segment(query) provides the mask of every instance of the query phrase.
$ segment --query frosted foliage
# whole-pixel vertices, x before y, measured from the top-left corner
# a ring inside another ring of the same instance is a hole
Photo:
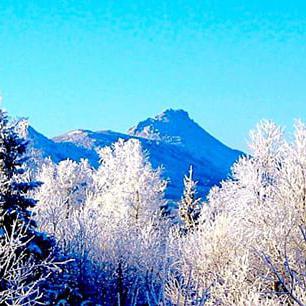
[[[80,209],[84,205],[87,195],[87,194],[92,186],[92,173],[93,171],[86,160],[83,160],[79,163],[69,160],[62,161],[57,165],[48,160],[43,165],[37,179],[44,183],[42,184],[35,196],[39,203],[37,206],[37,220],[41,229],[60,237],[64,235],[65,229],[69,222],[69,216]]]
[[[284,137],[281,129],[271,122],[264,121],[258,125],[256,130],[251,133],[251,144],[252,156],[242,158],[233,166],[233,179],[223,182],[221,187],[211,189],[208,202],[209,208],[202,211],[202,224],[199,231],[190,235],[182,248],[182,263],[193,258],[192,266],[197,278],[203,280],[204,286],[210,286],[211,297],[207,304],[240,305],[250,304],[261,305],[278,305],[289,301],[302,305],[306,303],[305,296],[305,270],[306,244],[305,240],[306,190],[306,180],[305,147],[306,139],[305,126],[300,122],[296,123],[295,142],[289,143]]]
[[[110,147],[106,147],[100,151],[101,165],[94,177],[96,189],[96,197],[95,204],[101,208],[101,212],[111,213],[114,219],[120,219],[128,216],[133,220],[139,222],[146,220],[159,210],[160,206],[164,204],[164,190],[167,183],[160,178],[161,169],[154,170],[149,162],[147,154],[143,151],[140,142],[135,139],[125,141],[121,139]]]
[[[12,226],[11,234],[6,231],[1,233],[0,248],[0,255],[1,285],[6,284],[6,288],[4,291],[2,286],[0,292],[0,305],[14,305],[18,306],[35,305],[39,304],[43,294],[40,289],[40,284],[48,278],[52,271],[60,270],[59,269],[58,265],[48,258],[38,264],[32,257],[28,257],[25,247],[31,239],[27,237],[26,226],[19,226],[16,221]],[[38,275],[38,272],[44,270],[46,273]],[[36,274],[35,278],[30,277]],[[19,250],[24,249],[23,252]]]
[[[184,189],[183,196],[179,204],[179,214],[182,222],[183,222],[185,229],[190,229],[194,227],[197,223],[197,221],[200,215],[201,206],[200,203],[201,199],[197,197],[196,192],[197,194],[196,188],[197,182],[193,180],[193,172],[191,166],[189,170],[189,175],[184,177]]]
[[[97,300],[112,306],[119,297],[122,305],[144,300],[154,304],[158,300],[166,299],[163,293],[163,283],[166,276],[166,269],[169,265],[165,256],[168,226],[166,221],[159,220],[160,207],[165,204],[163,193],[166,183],[160,179],[160,170],[154,170],[149,162],[138,141],[131,140],[126,142],[120,141],[112,146],[104,148],[101,154],[101,165],[97,171],[91,169],[85,161],[78,163],[67,160],[56,165],[49,161],[44,164],[39,175],[39,179],[44,182],[35,196],[39,201],[36,218],[41,228],[55,236],[62,251],[76,260],[72,273],[77,280],[86,280],[87,286],[97,288],[96,295]],[[103,285],[104,290],[100,290]]]
[[[84,160],[80,163],[64,161],[56,165],[49,161],[42,167],[39,177],[44,183],[36,195],[39,201],[36,219],[44,230],[55,235],[60,248],[76,260],[73,270],[76,279],[86,285],[96,297],[96,304],[111,305],[306,305],[306,227],[306,126],[297,120],[294,140],[288,141],[281,128],[268,121],[262,121],[250,135],[250,145],[251,155],[242,157],[232,168],[232,176],[211,190],[206,202],[201,204],[195,195],[195,183],[192,178],[192,173],[185,177],[185,192],[180,203],[200,209],[194,230],[182,231],[181,224],[175,224],[160,212],[160,207],[165,205],[163,195],[166,184],[160,177],[160,169],[153,169],[138,140],[120,140],[111,146],[100,150],[101,161],[98,170],[92,170]]]

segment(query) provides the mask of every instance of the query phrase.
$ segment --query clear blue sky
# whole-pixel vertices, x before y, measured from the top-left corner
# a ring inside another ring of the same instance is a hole
[[[296,116],[306,121],[306,1],[301,0],[227,0],[147,1],[61,0],[14,1],[0,0],[0,91],[3,97],[3,106],[14,116],[27,116],[35,128],[49,136],[54,136],[74,128],[105,129],[124,131],[139,121],[169,108],[183,108],[200,124],[215,136],[230,146],[245,149],[248,130],[261,118],[268,118],[289,127]]]

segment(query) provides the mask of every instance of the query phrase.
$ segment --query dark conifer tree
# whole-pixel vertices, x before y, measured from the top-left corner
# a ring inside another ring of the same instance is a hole
[[[35,221],[32,218],[32,208],[36,205],[36,201],[29,196],[29,192],[33,190],[40,185],[38,182],[30,182],[26,181],[23,175],[26,170],[24,166],[27,159],[26,155],[28,142],[20,136],[17,131],[17,122],[14,123],[9,120],[6,112],[0,109],[0,233],[12,233],[13,224],[17,222],[17,227],[22,228],[25,233],[24,238],[27,242],[24,246],[24,250],[19,251],[27,254],[27,258],[39,261],[48,257],[51,251],[53,243],[51,239],[45,234],[38,231]]]

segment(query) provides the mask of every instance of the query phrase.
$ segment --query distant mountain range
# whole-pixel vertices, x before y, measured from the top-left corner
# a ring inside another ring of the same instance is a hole
[[[199,193],[203,198],[206,195],[209,189],[227,177],[230,171],[232,164],[244,153],[240,151],[231,149],[223,144],[208,133],[190,118],[187,112],[180,110],[175,110],[169,109],[154,118],[150,118],[140,122],[134,127],[130,128],[126,134],[119,133],[107,130],[94,132],[89,130],[75,130],[49,140],[30,126],[28,130],[28,135],[36,149],[40,150],[44,157],[50,157],[55,163],[68,158],[78,161],[82,158],[87,158],[93,167],[97,167],[99,163],[99,158],[97,153],[97,149],[110,145],[120,138],[126,139],[135,138],[140,140],[144,149],[148,151],[153,167],[164,166],[163,176],[169,180],[169,182],[166,194],[167,198],[175,200],[179,199],[182,193],[183,185],[183,177],[188,171],[190,165],[194,166],[193,167],[195,179],[198,181]]]

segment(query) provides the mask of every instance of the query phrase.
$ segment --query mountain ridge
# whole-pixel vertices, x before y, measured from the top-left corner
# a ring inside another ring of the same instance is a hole
[[[32,141],[35,148],[41,151],[44,157],[50,157],[55,163],[67,158],[78,161],[82,158],[87,158],[93,167],[97,167],[99,162],[97,150],[101,148],[112,144],[120,138],[126,139],[135,138],[139,140],[144,148],[148,153],[153,167],[163,166],[164,170],[163,176],[169,180],[169,185],[166,194],[167,198],[177,200],[181,195],[183,187],[183,178],[191,164],[194,169],[195,179],[199,181],[199,193],[203,198],[212,186],[217,184],[228,176],[232,164],[244,153],[240,151],[231,149],[212,136],[191,119],[186,111],[169,109],[154,117],[141,121],[136,125],[128,130],[127,134],[107,130],[97,131],[92,131],[84,129],[74,130],[68,132],[62,135],[50,139],[41,134],[31,127],[29,127],[28,135]]]

